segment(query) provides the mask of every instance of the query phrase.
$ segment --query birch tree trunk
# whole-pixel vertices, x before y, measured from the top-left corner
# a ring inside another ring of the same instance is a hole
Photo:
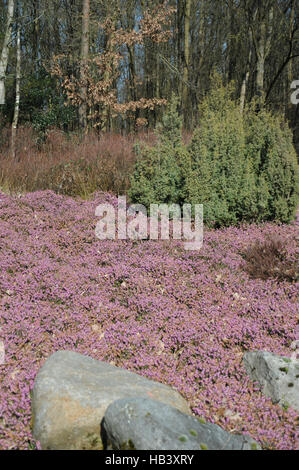
[[[21,71],[21,46],[20,31],[20,27],[18,24],[17,35],[17,55],[16,78],[16,95],[15,102],[14,115],[12,124],[11,143],[11,147],[12,157],[15,158],[16,156],[16,139],[18,123],[19,116],[20,98]]]
[[[251,66],[253,49],[253,33],[251,28],[249,28],[249,46],[248,44],[249,49],[247,62],[243,77],[240,95],[240,109],[241,113],[243,113],[245,106],[247,88],[249,79]],[[253,15],[252,21],[255,23],[257,14],[257,8],[256,8]]]
[[[85,130],[87,126],[87,89],[85,71],[87,65],[87,61],[89,53],[89,34],[90,12],[90,0],[83,0],[83,7],[82,28],[81,51],[81,65],[80,76],[82,85],[81,88],[81,99],[82,101],[79,108],[79,118],[80,126]]]
[[[252,56],[252,48],[250,47],[247,64],[242,83],[240,95],[240,110],[242,114],[243,112],[245,107],[246,95],[247,87],[249,79],[250,71],[250,67]]]
[[[14,11],[14,0],[9,0],[8,7],[7,15],[6,28],[2,50],[0,60],[0,105],[5,105],[5,81],[8,61],[9,49],[10,42],[11,38],[11,34],[12,22]]]
[[[265,56],[265,34],[266,26],[264,21],[263,20],[261,27],[261,32],[258,44],[257,53],[257,66],[256,87],[257,96],[262,97],[264,89],[264,78]]]
[[[256,90],[259,100],[261,106],[264,99],[264,86],[265,66],[265,62],[270,52],[273,28],[274,7],[271,4],[268,14],[268,22],[265,14],[261,20],[260,26],[259,37],[257,44],[256,50],[257,54],[257,67],[256,86]]]

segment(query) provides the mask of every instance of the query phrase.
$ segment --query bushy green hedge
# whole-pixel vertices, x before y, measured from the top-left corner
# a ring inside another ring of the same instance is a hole
[[[187,162],[190,161],[190,156],[186,146],[182,143],[182,121],[176,110],[178,104],[177,100],[174,96],[167,112],[163,117],[161,126],[158,131],[158,143],[155,147],[141,146],[136,146],[137,158],[134,173],[131,179],[131,186],[129,191],[129,195],[132,200],[149,207],[150,204],[161,203],[175,203],[184,200],[184,173],[186,169]]]
[[[203,204],[205,222],[210,225],[219,226],[233,225],[241,221],[260,221],[273,220],[287,223],[293,218],[298,202],[298,170],[297,157],[292,141],[292,135],[286,123],[280,118],[264,110],[257,113],[252,105],[241,115],[239,103],[232,99],[233,86],[224,87],[217,79],[216,85],[205,99],[200,108],[200,123],[187,147],[183,144],[181,132],[182,124],[177,111],[177,100],[173,98],[159,131],[159,143],[153,148],[144,147],[140,149],[131,183],[130,195],[132,200],[148,207],[152,203],[181,203]]]
[[[256,180],[256,211],[258,220],[275,220],[287,223],[294,217],[298,203],[299,187],[297,155],[293,143],[292,135],[291,131],[285,122],[277,116],[274,116],[264,110],[257,114],[250,109],[244,117],[244,125],[246,129],[246,159],[251,163],[253,172]]]
[[[194,133],[189,149],[192,161],[192,168],[186,183],[186,198],[193,204],[201,202],[204,206],[205,219],[208,223],[220,225],[236,223],[240,217],[243,201],[242,191],[245,169],[245,155],[246,141],[245,132],[238,107],[230,98],[230,89],[221,88],[214,89],[203,103],[200,112],[200,125]]]

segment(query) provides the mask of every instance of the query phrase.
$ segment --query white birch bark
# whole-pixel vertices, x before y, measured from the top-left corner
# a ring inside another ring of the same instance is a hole
[[[21,45],[20,32],[20,28],[18,25],[17,36],[17,55],[16,78],[16,97],[15,102],[14,115],[12,125],[11,143],[12,157],[15,158],[16,156],[16,138],[18,123],[19,116],[20,100],[20,95],[21,73]]]
[[[11,38],[11,34],[12,22],[14,10],[14,0],[9,0],[8,7],[7,17],[6,28],[2,50],[0,60],[0,105],[5,105],[5,81],[8,61],[9,49],[10,42]]]
[[[274,9],[273,4],[270,8],[268,15],[268,26],[266,18],[262,18],[260,29],[260,35],[256,52],[257,52],[257,67],[256,86],[257,94],[261,101],[263,101],[264,95],[264,84],[265,66],[265,62],[270,52],[271,46],[271,42],[273,30],[273,25]]]

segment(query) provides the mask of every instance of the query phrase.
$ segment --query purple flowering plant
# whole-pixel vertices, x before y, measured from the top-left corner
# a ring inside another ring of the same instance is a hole
[[[254,279],[246,272],[243,252],[256,240],[262,241],[270,234],[283,238],[289,260],[295,262],[298,251],[296,235],[297,224],[279,225],[268,223],[205,231],[203,247],[200,251],[185,251],[182,241],[98,240],[95,236],[95,208],[102,202],[117,204],[117,198],[110,194],[98,193],[89,201],[57,195],[49,190],[16,196],[0,193],[0,341],[5,347],[5,357],[0,366],[0,449],[32,449],[40,447],[32,437],[30,399],[35,376],[47,357],[59,349],[72,350],[132,371],[175,388],[188,400],[196,416],[219,425],[229,431],[247,433],[268,449],[298,449],[298,416],[294,409],[273,404],[247,376],[242,360],[245,351],[264,350],[290,357],[293,352],[290,345],[298,338],[298,283],[274,279]]]

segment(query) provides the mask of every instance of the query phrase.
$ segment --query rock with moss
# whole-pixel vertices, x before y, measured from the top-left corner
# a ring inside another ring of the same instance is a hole
[[[264,394],[272,399],[273,403],[278,403],[284,408],[292,407],[296,410],[299,410],[299,361],[295,359],[280,356],[264,351],[254,351],[245,353],[243,361],[247,372],[253,381],[257,381],[260,385]]]
[[[38,373],[35,381],[32,396],[32,418],[33,434],[36,440],[40,442],[43,450],[101,450],[103,446],[101,438],[101,422],[108,406],[114,401],[126,397],[151,397],[162,402],[173,406],[184,412],[191,413],[188,404],[178,392],[170,387],[148,379],[131,372],[71,351],[59,351],[50,356]],[[130,450],[133,444],[128,441],[124,445]]]
[[[260,445],[248,436],[233,434],[212,423],[205,423],[193,416],[188,415],[169,405],[153,400],[145,398],[126,398],[114,402],[107,408],[102,425],[102,432],[104,447],[108,450],[134,449],[139,450],[247,450],[260,449]]]

